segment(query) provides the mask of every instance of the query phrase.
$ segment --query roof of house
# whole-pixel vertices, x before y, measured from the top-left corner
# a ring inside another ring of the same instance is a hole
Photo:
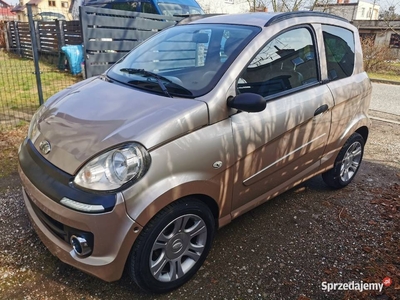
[[[16,5],[13,9],[12,7],[11,12],[19,12],[24,11],[25,7],[24,5],[18,5],[20,4]]]
[[[31,1],[27,2],[27,4],[37,5],[43,0],[29,0]]]
[[[1,2],[3,4],[3,8],[6,7],[10,7],[12,6],[5,1],[4,0],[0,0],[0,4]]]
[[[4,19],[13,18],[17,15],[13,12],[12,12],[10,7],[6,7],[8,8],[0,8],[0,19]]]

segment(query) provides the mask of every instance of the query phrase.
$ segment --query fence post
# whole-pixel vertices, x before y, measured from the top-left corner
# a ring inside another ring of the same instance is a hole
[[[56,24],[56,28],[58,44],[58,51],[61,51],[62,46],[66,45],[65,44],[64,27],[64,23],[65,21],[56,19],[58,20],[55,20]]]
[[[29,24],[31,38],[32,46],[33,57],[34,61],[36,78],[38,92],[39,100],[39,104],[42,105],[43,103],[43,96],[41,80],[40,74],[39,61],[37,42],[36,37],[34,24],[32,10],[32,4],[27,3],[26,6],[27,7]]]
[[[8,37],[9,33],[8,35],[9,22],[6,22],[3,27],[2,30],[3,30],[4,40],[7,52],[10,50],[9,43],[9,39]]]
[[[39,23],[38,21],[34,21],[34,27],[36,38],[38,51],[41,51],[41,42],[39,28]]]
[[[16,51],[17,54],[22,57],[22,51],[20,43],[20,39],[18,27],[18,21],[14,21],[14,30],[15,34],[16,48],[17,48]]]

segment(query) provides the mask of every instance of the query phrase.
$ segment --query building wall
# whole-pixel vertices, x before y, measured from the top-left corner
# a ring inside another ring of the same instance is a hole
[[[379,16],[379,14],[380,6],[372,3],[360,1],[358,4],[357,8],[357,12],[355,17],[354,20],[378,20]]]
[[[390,48],[394,56],[400,59],[400,47],[396,47],[390,46],[390,42],[392,35],[396,33],[400,35],[400,20],[391,21],[371,20],[361,20],[357,21],[352,21],[353,25],[357,27],[361,36],[366,35],[373,36],[375,45],[384,45]]]
[[[241,13],[249,12],[250,8],[251,0],[196,0],[206,13],[222,13],[226,14]]]
[[[354,19],[357,14],[357,3],[345,3],[343,4],[338,4],[320,5],[315,7],[313,11],[318,11],[333,14],[341,17],[346,19],[350,21]]]
[[[44,12],[51,12],[60,13],[64,15],[67,21],[68,20],[72,19],[69,13],[69,7],[71,4],[71,0],[41,0],[41,1],[36,4],[38,5],[33,5],[32,7],[32,11],[34,16],[39,13]],[[27,11],[26,6],[23,11],[19,12],[17,12],[18,20],[24,22],[28,22]],[[30,0],[20,0],[19,5],[23,6],[30,2]],[[63,5],[65,6],[67,7],[63,7]]]
[[[379,16],[379,12],[380,8],[379,5],[373,4],[368,2],[360,1],[355,3],[345,2],[347,1],[342,2],[339,0],[337,4],[317,5],[314,9],[315,11],[319,11],[333,14],[344,18],[350,21],[355,20],[377,20]]]

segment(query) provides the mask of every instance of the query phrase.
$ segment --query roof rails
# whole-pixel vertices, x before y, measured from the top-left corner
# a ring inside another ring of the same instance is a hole
[[[296,11],[294,12],[286,12],[278,14],[270,18],[264,26],[266,27],[281,21],[292,18],[299,17],[311,17],[309,16],[315,17],[319,17],[335,19],[343,21],[349,23],[347,19],[334,15],[326,13],[321,12],[309,11]]]

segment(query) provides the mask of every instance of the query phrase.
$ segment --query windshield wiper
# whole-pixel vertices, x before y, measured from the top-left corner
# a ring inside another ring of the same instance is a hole
[[[171,98],[172,98],[165,85],[162,81],[162,80],[168,82],[168,83],[172,83],[172,81],[165,77],[149,71],[143,69],[129,68],[123,68],[119,70],[121,71],[119,72],[124,72],[130,74],[137,74],[144,75],[144,77],[150,77],[155,78],[163,93],[167,96]]]

